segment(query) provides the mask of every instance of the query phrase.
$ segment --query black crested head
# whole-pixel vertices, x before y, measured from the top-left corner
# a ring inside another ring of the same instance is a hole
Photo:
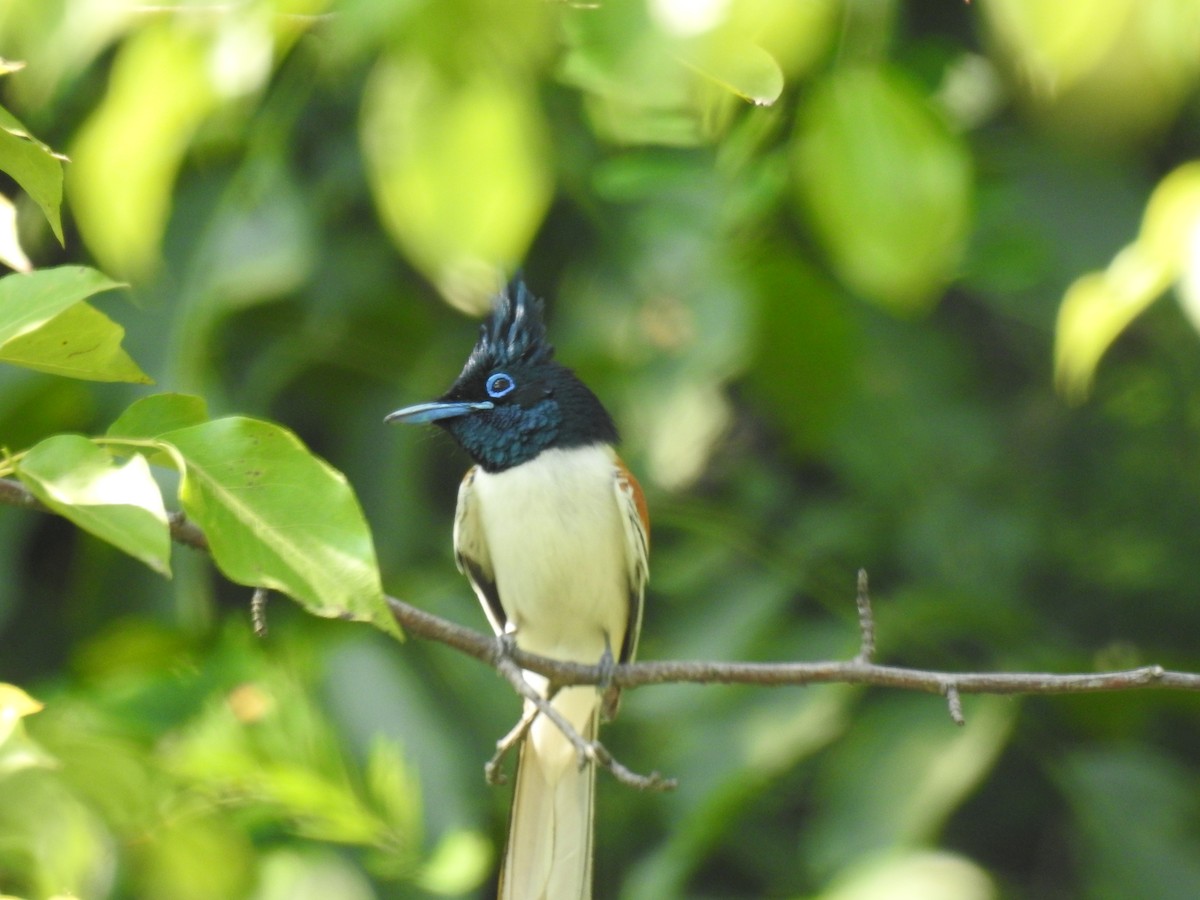
[[[543,305],[517,276],[495,299],[490,315],[481,326],[479,338],[455,383],[438,401],[399,411],[388,418],[394,421],[433,422],[446,429],[476,462],[489,472],[497,472],[528,462],[544,451],[618,442],[617,428],[599,400],[571,370],[553,360],[553,346],[548,342],[543,317]]]
[[[554,349],[547,339],[544,321],[544,304],[529,291],[519,273],[508,284],[505,289],[494,298],[490,314],[480,327],[480,335],[467,361],[460,379],[471,371],[516,364],[537,364],[547,362],[553,357]]]

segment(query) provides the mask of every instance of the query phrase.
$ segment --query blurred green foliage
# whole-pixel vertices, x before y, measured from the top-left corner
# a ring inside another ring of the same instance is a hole
[[[89,301],[160,391],[201,395],[214,417],[253,416],[284,424],[349,478],[371,525],[386,589],[434,612],[484,627],[450,555],[450,518],[464,461],[443,438],[385,430],[385,412],[438,394],[458,371],[499,272],[523,264],[535,292],[547,296],[558,353],[604,397],[624,430],[626,456],[650,493],[655,541],[643,658],[812,659],[855,653],[854,570],[872,571],[881,661],[943,669],[1081,671],[1151,662],[1197,670],[1200,492],[1200,192],[1196,191],[1200,10],[1191,0],[1006,0],[901,4],[892,0],[608,0],[595,4],[485,0],[240,0],[236,3],[0,0],[0,213],[0,261],[89,264],[130,283],[133,306],[111,293]],[[489,896],[509,797],[484,785],[480,767],[519,706],[488,670],[448,650],[271,604],[267,641],[250,638],[246,589],[229,585],[200,554],[175,548],[170,581],[59,518],[3,507],[0,529],[0,893],[24,896],[239,898]],[[663,686],[632,693],[605,739],[627,765],[680,777],[675,795],[639,796],[599,780],[598,897],[1193,897],[1200,895],[1197,700],[1173,694],[965,700],[966,728],[956,730],[938,699],[832,686],[799,691]],[[99,435],[148,389],[0,367],[0,445],[15,454],[40,444],[48,484],[69,464],[109,469],[69,433]]]

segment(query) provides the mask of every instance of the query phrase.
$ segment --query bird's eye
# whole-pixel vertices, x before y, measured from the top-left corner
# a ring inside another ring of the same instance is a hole
[[[509,375],[502,373],[494,373],[486,380],[486,389],[489,396],[498,399],[503,397],[513,391],[516,385],[514,381]]]

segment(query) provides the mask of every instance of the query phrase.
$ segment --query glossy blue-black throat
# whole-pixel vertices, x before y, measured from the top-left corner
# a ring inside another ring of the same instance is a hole
[[[479,337],[459,377],[438,403],[492,403],[491,407],[437,420],[478,464],[490,472],[498,472],[532,460],[543,451],[617,442],[618,434],[612,419],[597,397],[569,369],[553,360],[554,349],[547,339],[542,304],[517,277],[495,298],[490,315],[481,326]]]

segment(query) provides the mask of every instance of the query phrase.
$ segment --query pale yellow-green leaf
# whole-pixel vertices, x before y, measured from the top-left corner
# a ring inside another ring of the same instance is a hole
[[[694,47],[681,53],[680,58],[685,64],[703,76],[745,100],[757,105],[765,106],[773,104],[781,95],[784,85],[783,71],[770,53],[753,43],[722,35],[717,38],[701,42]]]
[[[417,876],[417,882],[426,890],[432,893],[447,896],[459,896],[477,888],[486,876],[493,862],[493,843],[477,831],[453,830],[445,833],[423,865]]]
[[[63,156],[32,135],[19,120],[4,108],[0,106],[0,171],[12,177],[41,208],[59,242],[63,242],[61,211],[63,188]]]
[[[168,521],[160,490],[151,473],[146,458],[136,454],[121,464],[105,449],[80,435],[63,434],[53,436],[34,446],[19,459],[17,476],[42,503],[85,530],[110,543],[164,575],[170,575],[170,539]]]
[[[1048,95],[1059,94],[1089,72],[1103,59],[1112,45],[1122,37],[1132,13],[1141,0],[1103,0],[1087,3],[1038,0],[989,0],[980,4],[980,11],[995,36],[1014,60],[1020,77],[1037,93]]]
[[[123,42],[115,60],[107,92],[94,113],[81,128],[71,151],[73,163],[67,174],[76,220],[87,245],[106,268],[130,276],[144,275],[156,266],[162,237],[170,211],[170,200],[175,177],[194,131],[218,99],[211,80],[210,47],[202,33],[182,26],[178,17],[164,17],[140,29]]]
[[[1055,337],[1055,376],[1059,390],[1069,399],[1079,401],[1087,395],[1101,357],[1127,326],[1174,282],[1178,283],[1184,311],[1200,330],[1200,299],[1196,299],[1200,253],[1200,163],[1187,163],[1167,175],[1155,189],[1148,202],[1138,238],[1119,252],[1105,270],[1083,274],[1066,291],[1059,311]]]
[[[794,78],[804,73],[819,62],[837,34],[844,12],[840,0],[805,0],[799,3],[792,0],[731,0],[727,8],[727,17],[723,29],[738,34],[758,45],[772,56],[787,75]]]
[[[960,261],[969,225],[973,181],[970,157],[962,140],[939,119],[926,99],[898,73],[885,69],[854,68],[837,71],[814,89],[802,107],[792,154],[800,207],[844,284],[900,315],[922,311],[937,301]]]
[[[43,704],[29,696],[26,692],[16,685],[0,682],[0,780],[15,772],[34,767],[48,767],[54,765],[54,759],[27,735],[22,719],[43,710]]]
[[[502,269],[510,269],[523,259],[550,203],[554,186],[552,154],[533,83],[482,67],[458,82],[447,81],[432,65],[416,59],[383,59],[372,74],[364,100],[361,129],[372,192],[387,229],[406,256],[456,305],[479,312],[495,289]]]
[[[1107,271],[1084,274],[1068,288],[1059,310],[1055,338],[1055,374],[1058,387],[1069,399],[1078,400],[1087,395],[1099,359],[1116,338],[1161,292],[1165,285],[1163,267],[1146,258],[1135,244],[1120,253]]]
[[[152,379],[142,371],[121,346],[125,329],[87,303],[79,302],[65,310],[37,329],[7,341],[0,350],[0,360],[56,375],[95,381],[152,384]]]
[[[1146,207],[1138,240],[1145,253],[1158,261],[1173,273],[1184,269],[1191,253],[1192,234],[1200,219],[1200,162],[1189,162],[1173,170],[1155,188]]]
[[[24,717],[38,712],[44,708],[43,704],[33,698],[23,690],[15,685],[7,683],[0,683],[0,745],[4,744],[18,721]]]
[[[0,194],[0,262],[19,272],[29,272],[32,268],[32,264],[21,246],[17,226],[17,219],[16,208],[8,197]]]
[[[1181,305],[1196,332],[1200,332],[1200,219],[1196,219],[1189,231],[1189,242],[1185,250],[1183,269],[1177,283],[1177,287]]]
[[[44,269],[25,275],[10,275],[0,279],[0,346],[15,338],[40,328],[69,307],[95,294],[123,286],[96,270],[81,266],[63,266],[58,268]]]
[[[1008,66],[1016,84],[1030,99],[1028,107],[1044,127],[1071,142],[1085,146],[1098,139],[1107,147],[1135,143],[1162,132],[1197,85],[1200,63],[1196,35],[1200,33],[1200,5],[1192,0],[1098,0],[1094,2],[1044,2],[1040,0],[990,0],[980,6],[980,12],[990,24],[998,63]]]
[[[815,896],[814,900],[944,900],[991,900],[999,896],[996,886],[984,868],[967,858],[944,852],[919,850],[911,852],[870,856],[843,871],[831,887]]]

